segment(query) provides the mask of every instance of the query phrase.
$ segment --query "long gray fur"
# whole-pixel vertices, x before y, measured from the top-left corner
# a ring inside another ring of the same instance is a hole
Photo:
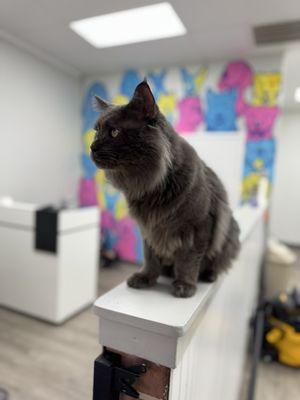
[[[136,89],[132,100],[125,106],[112,106],[97,98],[98,105],[102,112],[95,126],[96,132],[95,139],[91,147],[91,156],[98,167],[104,169],[108,180],[125,194],[131,215],[135,218],[141,230],[144,241],[144,251],[145,259],[143,269],[129,278],[128,285],[135,288],[142,288],[154,285],[159,275],[167,269],[174,276],[173,287],[173,294],[178,297],[189,297],[195,293],[197,279],[213,282],[218,275],[228,269],[239,250],[239,229],[228,204],[227,195],[221,182],[217,176],[198,156],[192,147],[174,131],[172,127],[159,111],[147,82],[143,81]]]

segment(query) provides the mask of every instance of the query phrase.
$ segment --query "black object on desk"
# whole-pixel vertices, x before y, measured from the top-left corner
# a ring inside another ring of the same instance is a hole
[[[51,206],[47,206],[40,209],[36,211],[35,232],[35,247],[37,250],[41,250],[53,253],[57,253],[57,240],[58,218],[58,214],[59,210]]]

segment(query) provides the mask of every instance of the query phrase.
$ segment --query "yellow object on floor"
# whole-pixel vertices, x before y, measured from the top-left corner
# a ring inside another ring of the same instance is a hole
[[[293,367],[300,367],[300,332],[297,332],[294,327],[286,323],[280,321],[274,317],[270,317],[268,321],[273,327],[266,335],[266,339],[269,344],[275,347],[278,351],[278,361],[286,365]]]

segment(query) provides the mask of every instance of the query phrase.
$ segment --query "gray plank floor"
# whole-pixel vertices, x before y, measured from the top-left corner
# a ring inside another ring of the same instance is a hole
[[[10,400],[88,400],[92,398],[92,384],[93,362],[97,355],[101,354],[101,349],[98,343],[97,330],[97,319],[90,308],[58,327],[0,308],[0,386],[6,389],[10,394]],[[123,265],[112,269],[102,270],[99,282],[99,294],[103,293],[122,281],[137,267]]]
[[[97,319],[89,308],[62,325],[58,327],[0,308],[0,387],[6,388],[10,394],[10,400],[87,400],[92,398],[92,384],[93,362],[95,358],[101,351],[97,336]],[[260,364],[256,395],[256,400],[300,400],[300,372],[274,364],[268,365]],[[110,269],[102,270],[99,281],[99,296],[123,280],[134,271],[135,266],[121,265]],[[295,282],[300,282],[300,265],[295,268]],[[245,394],[241,397],[246,400]]]

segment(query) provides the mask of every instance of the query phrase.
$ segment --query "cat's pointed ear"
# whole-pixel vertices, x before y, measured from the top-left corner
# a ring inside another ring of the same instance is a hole
[[[110,107],[110,104],[105,101],[99,97],[100,96],[95,95],[93,101],[93,106],[95,110],[99,111],[103,111]]]
[[[140,115],[141,118],[147,119],[151,119],[155,118],[158,112],[158,107],[155,101],[154,97],[148,84],[145,78],[136,88],[132,98],[128,105],[130,108]]]

